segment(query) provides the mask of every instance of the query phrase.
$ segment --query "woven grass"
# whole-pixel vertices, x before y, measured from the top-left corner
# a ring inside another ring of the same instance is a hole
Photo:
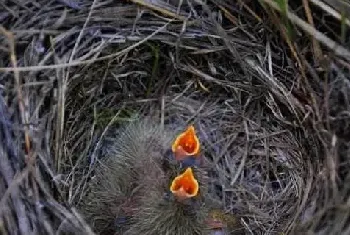
[[[210,159],[216,166],[217,194],[225,205],[226,211],[237,216],[248,234],[350,234],[349,211],[349,127],[350,89],[349,76],[350,60],[347,15],[339,13],[339,19],[312,1],[290,1],[287,9],[284,1],[234,1],[227,0],[205,1],[145,1],[75,0],[49,1],[37,0],[0,2],[0,192],[0,234],[99,234],[85,220],[79,208],[89,190],[88,186],[98,164],[107,133],[143,115],[154,115],[160,123],[178,128],[192,122],[196,124],[202,144]]]

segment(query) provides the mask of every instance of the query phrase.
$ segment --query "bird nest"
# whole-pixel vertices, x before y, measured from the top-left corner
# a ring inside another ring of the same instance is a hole
[[[289,7],[291,14],[286,14],[272,2],[228,1],[184,1],[181,7],[175,7],[173,1],[139,1],[121,2],[108,0],[96,1],[44,1],[9,3],[1,10],[0,65],[0,234],[94,234],[93,226],[88,224],[79,208],[89,190],[88,186],[101,157],[99,153],[109,132],[145,116],[152,116],[158,123],[175,129],[184,128],[190,123],[194,123],[207,158],[215,165],[215,171],[211,176],[216,182],[215,190],[226,211],[238,217],[247,234],[271,234],[313,232],[321,234],[349,233],[349,186],[343,183],[349,179],[349,93],[349,55],[346,45],[346,33],[341,37],[321,37],[319,33],[332,25],[340,30],[347,27],[347,18],[342,24],[332,19],[327,24],[321,19],[325,12],[314,6],[303,5],[306,15],[294,5]],[[312,23],[307,13],[311,8],[317,16]],[[311,29],[316,38],[305,39]],[[331,42],[339,46],[332,51],[328,46]],[[313,25],[312,29],[303,27],[306,21]]]

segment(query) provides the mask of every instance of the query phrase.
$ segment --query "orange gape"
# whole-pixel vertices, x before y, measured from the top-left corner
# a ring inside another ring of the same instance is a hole
[[[175,178],[172,182],[170,188],[171,192],[179,199],[181,200],[193,197],[197,195],[199,190],[199,185],[193,174],[192,168],[187,168],[185,172]]]
[[[178,160],[182,160],[188,156],[193,156],[198,155],[200,148],[200,144],[197,136],[196,135],[195,130],[193,125],[190,125],[185,131],[178,135],[174,142],[172,146],[172,150],[175,154],[175,158]]]

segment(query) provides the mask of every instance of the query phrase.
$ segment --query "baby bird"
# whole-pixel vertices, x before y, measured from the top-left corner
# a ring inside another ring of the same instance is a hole
[[[196,235],[231,234],[224,232],[224,221],[214,221],[211,211],[213,204],[207,190],[208,184],[208,178],[206,169],[200,149],[200,142],[192,125],[175,137],[171,130],[164,130],[158,125],[149,120],[144,120],[131,124],[122,131],[118,131],[119,136],[112,138],[111,144],[107,148],[106,154],[96,170],[96,175],[91,184],[89,194],[85,199],[81,210],[96,232],[100,234],[151,235],[178,235]],[[217,234],[217,230],[222,232]]]

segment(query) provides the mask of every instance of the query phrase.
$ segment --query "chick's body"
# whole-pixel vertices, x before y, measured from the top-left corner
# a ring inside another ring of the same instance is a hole
[[[170,234],[193,235],[208,234],[205,222],[208,212],[206,204],[207,177],[203,167],[192,167],[193,173],[199,184],[199,191],[197,196],[181,201],[176,199],[169,190],[172,180],[185,170],[178,162],[171,157],[171,144],[177,133],[163,130],[160,126],[146,120],[132,124],[122,131],[118,131],[119,135],[114,137],[106,149],[106,153],[96,171],[96,175],[90,187],[90,192],[84,203],[83,209],[87,218],[98,233],[103,234],[149,235]]]

